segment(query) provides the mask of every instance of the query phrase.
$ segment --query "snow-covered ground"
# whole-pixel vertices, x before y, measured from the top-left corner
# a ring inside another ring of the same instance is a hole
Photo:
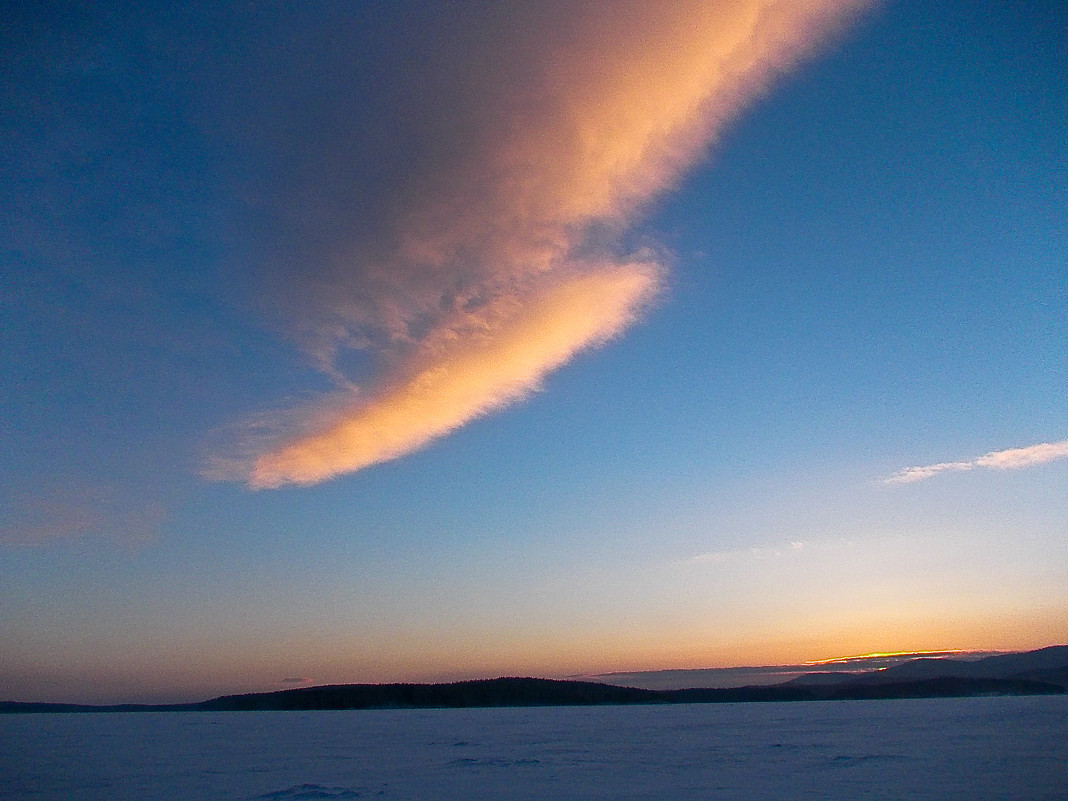
[[[1068,696],[801,703],[630,707],[304,712],[0,715],[0,799],[209,801],[216,799],[295,801],[302,799],[531,799],[863,799],[1065,799],[1068,795]]]

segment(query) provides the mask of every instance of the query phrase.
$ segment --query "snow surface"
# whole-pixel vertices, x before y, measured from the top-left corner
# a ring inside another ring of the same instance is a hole
[[[211,801],[215,799],[302,801],[309,799],[531,799],[879,799],[1068,799],[1068,697],[996,697],[992,698],[707,705],[444,710],[0,715],[0,799]]]

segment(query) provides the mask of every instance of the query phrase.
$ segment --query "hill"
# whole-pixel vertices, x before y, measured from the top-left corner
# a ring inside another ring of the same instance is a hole
[[[969,661],[946,658],[918,658],[893,667],[855,677],[851,680],[871,684],[885,684],[953,677],[975,679],[1025,680],[1046,682],[1068,688],[1068,645],[1050,647],[1028,652],[1004,654]]]
[[[319,686],[271,692],[221,696],[198,703],[165,705],[124,705],[102,706],[44,703],[0,702],[0,713],[85,712],[339,710],[364,709],[502,707],[751,702],[953,697],[988,695],[1063,694],[1068,692],[1068,646],[1056,646],[1025,653],[1003,654],[972,661],[918,658],[892,668],[864,673],[816,673],[780,684],[722,688],[694,688],[678,690],[650,690],[592,682],[513,677],[438,684],[364,684]]]

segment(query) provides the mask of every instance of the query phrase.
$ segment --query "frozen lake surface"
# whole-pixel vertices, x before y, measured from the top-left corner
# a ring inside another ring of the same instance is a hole
[[[368,711],[0,715],[0,799],[62,801],[144,799],[206,801],[217,799],[296,801],[303,799],[530,799],[910,799],[1068,799],[1068,696],[710,705]]]

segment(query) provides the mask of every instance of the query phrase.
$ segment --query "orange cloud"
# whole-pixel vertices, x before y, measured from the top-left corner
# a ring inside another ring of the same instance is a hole
[[[529,395],[547,372],[622,331],[657,292],[664,269],[646,257],[627,254],[619,236],[643,205],[670,187],[703,154],[718,131],[777,76],[864,3],[860,0],[686,0],[601,4],[559,0],[545,14],[526,7],[504,12],[491,24],[475,17],[462,27],[477,53],[454,46],[427,51],[440,60],[425,67],[435,93],[395,122],[400,126],[418,123],[419,137],[426,152],[398,154],[384,198],[358,204],[359,236],[338,224],[325,233],[323,219],[339,219],[338,208],[297,209],[292,228],[307,241],[291,251],[302,253],[278,295],[298,340],[340,389],[318,404],[293,410],[278,437],[236,443],[237,457],[216,457],[205,474],[215,478],[239,478],[255,488],[311,483],[409,453],[472,419]],[[343,353],[354,348],[378,371],[370,381],[345,376]],[[305,198],[346,196],[351,188],[318,191],[313,180],[293,195]],[[336,156],[312,153],[310,174],[329,176]],[[300,152],[314,151],[318,141],[311,131]]]
[[[424,364],[367,399],[354,392],[349,405],[332,411],[317,430],[258,456],[250,466],[247,482],[254,488],[269,488],[288,483],[309,484],[403,455],[419,448],[476,417],[514,401],[535,390],[544,374],[570,359],[576,352],[617,335],[649,300],[657,287],[657,268],[647,265],[630,265],[574,278],[520,304],[510,298],[498,302],[488,317],[498,317],[482,335],[468,335],[445,344]]]

